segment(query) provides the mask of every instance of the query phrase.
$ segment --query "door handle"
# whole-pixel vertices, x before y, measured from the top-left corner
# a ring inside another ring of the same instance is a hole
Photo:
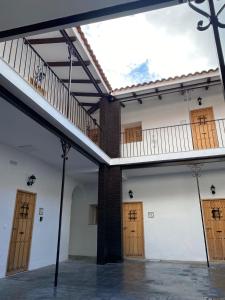
[[[135,232],[135,230],[131,230],[131,232]]]
[[[25,233],[23,232],[19,232],[21,235]]]
[[[220,232],[223,232],[219,230],[215,232],[222,233]]]

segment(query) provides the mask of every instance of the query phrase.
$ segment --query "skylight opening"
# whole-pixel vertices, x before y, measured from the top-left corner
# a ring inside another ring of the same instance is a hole
[[[211,29],[204,32],[199,32],[196,27],[201,17],[186,4],[178,5],[125,17],[82,26],[82,29],[113,89],[171,77],[217,68],[218,66],[217,58],[213,40],[213,35]]]

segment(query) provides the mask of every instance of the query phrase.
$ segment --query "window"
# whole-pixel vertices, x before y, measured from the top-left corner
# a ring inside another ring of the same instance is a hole
[[[140,123],[134,123],[136,124],[132,124],[126,125],[124,127],[124,143],[141,142],[142,140],[142,127]]]
[[[97,216],[98,218],[97,209],[97,204],[91,204],[89,207],[89,225],[97,225]]]

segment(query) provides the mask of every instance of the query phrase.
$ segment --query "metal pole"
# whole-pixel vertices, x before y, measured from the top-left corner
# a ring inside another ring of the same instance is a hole
[[[202,205],[200,190],[199,179],[199,172],[196,168],[196,167],[195,165],[194,176],[196,178],[196,182],[198,193],[199,203],[201,215],[202,227],[204,239],[205,250],[206,254],[207,261],[207,265],[208,269],[210,267],[209,262],[208,252],[207,245],[205,230],[203,214]]]
[[[212,0],[208,0],[211,17],[211,22],[213,30],[215,41],[218,57],[221,75],[223,87],[224,97],[225,95],[225,65],[223,51],[220,37],[219,32],[218,22],[218,18],[215,11],[214,1]]]
[[[70,64],[69,67],[69,76],[68,91],[67,107],[67,118],[69,118],[69,107],[70,101],[71,87],[71,83],[72,67],[73,63],[71,50],[70,46],[68,46],[69,58],[68,56]]]
[[[70,145],[65,142],[66,141],[61,140],[62,147],[63,153],[62,157],[63,159],[62,177],[61,190],[60,208],[59,215],[58,237],[57,244],[57,248],[56,261],[55,270],[54,287],[57,287],[58,283],[58,279],[59,261],[60,248],[61,234],[62,216],[63,206],[64,192],[65,174],[65,169],[66,165],[67,155],[70,149]]]

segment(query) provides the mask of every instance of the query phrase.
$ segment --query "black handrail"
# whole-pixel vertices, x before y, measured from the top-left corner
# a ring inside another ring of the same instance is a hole
[[[89,113],[86,108],[83,107],[75,96],[70,93],[68,88],[65,84],[51,68],[48,64],[34,48],[26,38],[20,38],[15,40],[7,41],[0,43],[0,56],[21,76],[54,107],[67,118],[83,132],[93,140],[92,130],[95,130],[94,135],[96,135],[96,130],[100,132],[100,127],[96,120]]]
[[[137,129],[127,129],[121,133],[121,157],[130,157],[147,156],[172,153],[183,152],[216,148],[225,148],[225,119],[221,118],[214,120],[210,120],[181,124],[158,127],[147,129],[135,128]]]

